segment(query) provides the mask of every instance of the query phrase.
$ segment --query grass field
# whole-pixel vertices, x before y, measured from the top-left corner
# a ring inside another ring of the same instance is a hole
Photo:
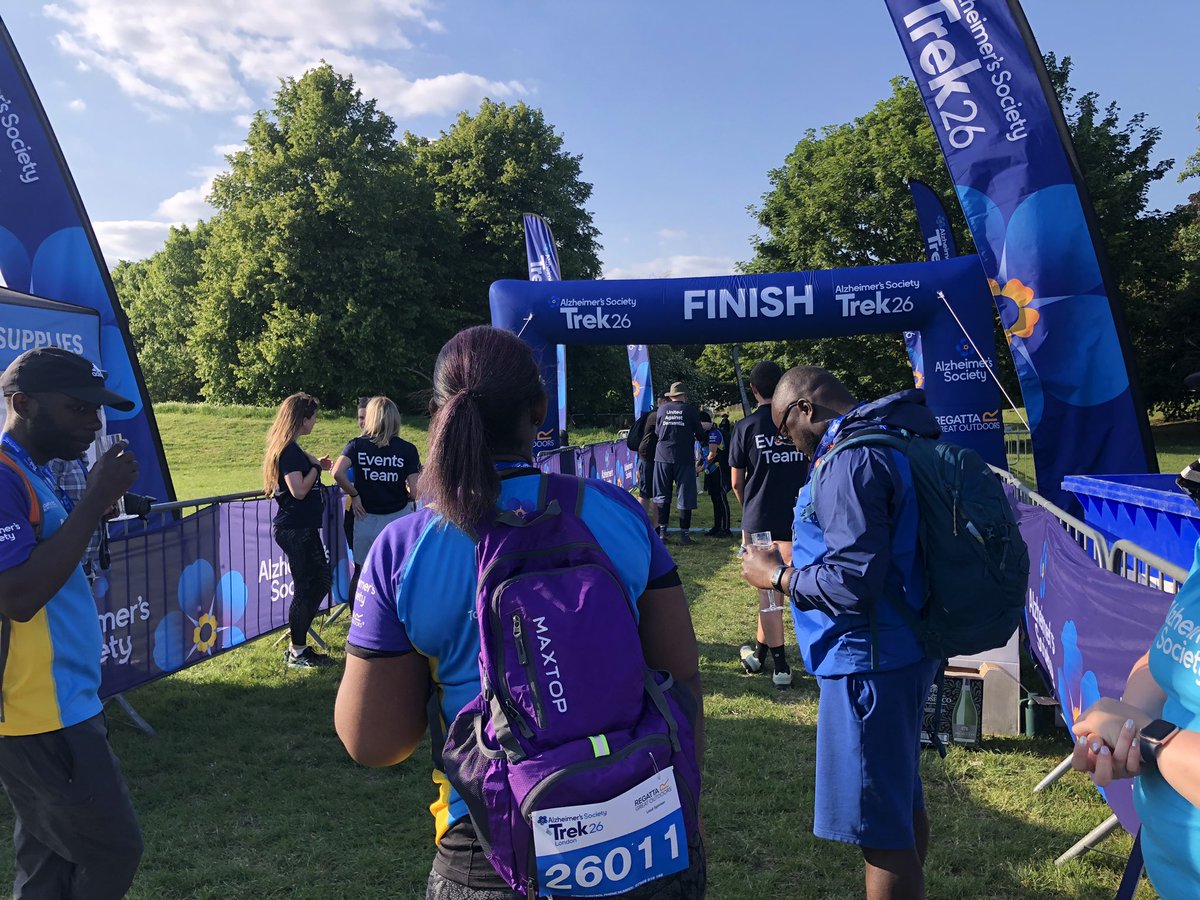
[[[387,770],[366,770],[348,760],[331,728],[338,671],[287,672],[269,638],[139,689],[128,697],[159,732],[155,738],[138,733],[119,710],[110,712],[113,743],[122,758],[148,847],[132,896],[138,898],[420,898],[433,853],[428,746],[403,765]],[[817,840],[810,834],[816,689],[811,677],[798,677],[795,690],[778,695],[767,678],[741,675],[736,647],[752,634],[755,599],[740,580],[733,541],[700,538],[693,547],[670,546],[683,575],[700,644],[708,739],[703,805],[710,841],[710,897],[851,898],[862,895],[860,856],[850,847]],[[1035,797],[1031,789],[1070,749],[1061,737],[989,739],[981,752],[952,749],[946,761],[927,753],[923,773],[934,832],[927,869],[930,898],[1106,898],[1114,894],[1130,842],[1124,834],[1060,869],[1052,861],[1076,840],[1108,816],[1107,809],[1086,779],[1072,774]],[[271,412],[246,408],[220,409],[167,404],[156,410],[180,498],[255,489],[262,442]],[[306,446],[317,453],[335,453],[355,432],[353,418],[323,415]],[[1194,453],[1200,434],[1194,427],[1168,433],[1179,453]],[[425,421],[415,420],[402,433],[425,451]],[[0,880],[11,877],[11,845],[0,839]],[[324,633],[339,656],[345,640],[341,621]],[[698,529],[712,522],[702,497]],[[6,804],[1,804],[0,832],[12,822]],[[1138,898],[1155,896],[1143,883]],[[580,433],[579,442],[604,436]]]

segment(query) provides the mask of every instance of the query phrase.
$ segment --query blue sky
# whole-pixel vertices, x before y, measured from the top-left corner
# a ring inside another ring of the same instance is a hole
[[[245,136],[248,115],[268,104],[279,76],[298,75],[322,57],[355,78],[403,128],[436,138],[461,109],[476,109],[481,97],[537,105],[583,161],[583,175],[595,188],[591,203],[608,278],[722,274],[750,256],[754,222],[746,210],[768,189],[768,171],[779,165],[806,129],[849,120],[888,92],[888,78],[909,71],[882,0],[767,0],[735,3],[706,0],[208,0],[57,0],[53,3],[9,0],[0,9],[50,117],[110,263],[147,255],[160,246],[170,224],[207,217],[206,185]],[[1199,147],[1200,69],[1195,62],[1195,38],[1200,32],[1200,1],[1163,0],[1137,5],[1111,0],[1025,0],[1026,12],[1042,48],[1075,59],[1075,85],[1119,102],[1126,115],[1142,110],[1163,133],[1159,156],[1182,161]],[[1200,188],[1200,179],[1180,185],[1173,174],[1153,189],[1152,204],[1166,209]]]

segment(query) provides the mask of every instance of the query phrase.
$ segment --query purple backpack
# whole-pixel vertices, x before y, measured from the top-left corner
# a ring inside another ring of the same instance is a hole
[[[582,478],[544,474],[536,511],[504,511],[477,529],[478,615],[482,693],[456,716],[448,730],[442,756],[445,773],[468,807],[481,846],[498,873],[517,891],[532,896],[598,896],[618,893],[688,867],[687,838],[696,833],[700,780],[692,734],[696,705],[690,692],[665,673],[648,670],[641,648],[635,608],[612,563],[580,515],[586,483]]]

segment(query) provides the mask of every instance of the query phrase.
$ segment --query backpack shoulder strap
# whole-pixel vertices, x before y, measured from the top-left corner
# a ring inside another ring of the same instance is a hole
[[[6,453],[0,450],[0,465],[9,469],[15,473],[25,488],[29,501],[29,518],[37,539],[41,540],[43,525],[43,511],[41,502],[24,468]]]

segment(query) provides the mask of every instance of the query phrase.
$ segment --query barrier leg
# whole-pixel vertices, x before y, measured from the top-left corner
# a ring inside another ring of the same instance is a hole
[[[1072,756],[1069,755],[1057,766],[1034,788],[1032,793],[1036,794],[1055,782],[1071,769]]]
[[[1055,861],[1056,866],[1060,865],[1081,855],[1088,850],[1090,850],[1120,827],[1119,821],[1115,813],[1082,838]]]
[[[1144,861],[1140,841],[1140,830],[1134,842],[1129,859],[1118,890],[1115,900],[1132,900],[1144,870]]]
[[[328,616],[321,625],[322,628],[329,626],[334,622],[345,612],[346,612],[350,605],[349,603],[341,603],[331,610]]]
[[[149,736],[156,736],[156,733],[152,726],[144,719],[120,692],[108,699],[114,700],[123,711],[128,715],[134,726]]]

